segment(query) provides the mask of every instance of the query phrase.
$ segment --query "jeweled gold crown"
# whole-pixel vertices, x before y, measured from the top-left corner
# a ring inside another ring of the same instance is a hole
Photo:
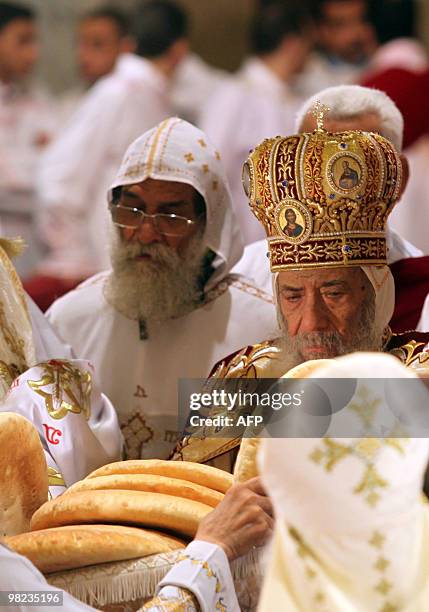
[[[272,272],[290,268],[315,268],[320,266],[381,265],[387,263],[386,235],[385,231],[387,219],[399,197],[402,180],[402,164],[392,144],[378,134],[355,131],[328,133],[323,127],[323,106],[315,109],[319,125],[314,132],[265,140],[252,151],[243,168],[243,183],[252,211],[265,228],[268,239],[271,268]]]

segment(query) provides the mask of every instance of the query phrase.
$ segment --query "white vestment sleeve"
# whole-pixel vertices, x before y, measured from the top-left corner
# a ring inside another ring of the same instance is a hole
[[[16,592],[19,591],[43,591],[53,595],[59,593],[63,598],[63,604],[59,607],[36,605],[28,605],[16,603],[7,608],[16,612],[34,612],[54,610],[61,610],[69,612],[82,611],[90,611],[94,609],[77,600],[66,592],[52,586],[48,584],[43,576],[31,562],[24,557],[12,551],[0,543],[0,591]]]
[[[175,565],[158,585],[158,598],[168,600],[174,596],[174,592],[178,589],[184,589],[192,593],[196,598],[202,612],[225,609],[229,612],[241,612],[238,602],[228,560],[225,553],[218,545],[196,540],[189,544]],[[144,610],[157,610],[157,597],[151,605],[147,604]]]
[[[194,540],[183,552],[184,559],[178,562],[160,583],[157,596],[146,603],[141,610],[148,612],[160,612],[164,610],[181,612],[185,609],[189,612],[211,612],[218,609],[224,609],[230,612],[240,612],[226,555],[217,545]],[[29,560],[0,544],[0,591],[47,591],[51,594],[62,594],[63,600],[62,609],[68,612],[96,610],[71,597],[68,593],[48,584],[43,576]],[[49,609],[45,606],[31,606],[16,604],[13,609],[19,612],[36,612]]]
[[[49,470],[49,485],[70,487],[75,482],[84,478],[92,471],[103,465],[120,459],[122,440],[115,409],[107,397],[101,393],[92,365],[88,361],[78,360],[70,361],[52,360],[30,368],[15,380],[0,410],[14,412],[22,415],[35,425],[39,433],[45,451],[52,461],[48,460]],[[62,489],[50,489],[52,497],[57,495]]]

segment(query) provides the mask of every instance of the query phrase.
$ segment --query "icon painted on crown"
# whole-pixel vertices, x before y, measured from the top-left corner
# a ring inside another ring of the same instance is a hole
[[[327,178],[330,186],[332,190],[343,195],[352,196],[362,186],[366,177],[366,173],[362,166],[361,160],[352,153],[349,152],[336,154],[330,161],[328,165]]]
[[[281,234],[290,242],[299,244],[307,239],[311,232],[312,228],[312,221],[310,213],[304,205],[294,200],[283,200],[278,207],[276,213],[277,227]]]

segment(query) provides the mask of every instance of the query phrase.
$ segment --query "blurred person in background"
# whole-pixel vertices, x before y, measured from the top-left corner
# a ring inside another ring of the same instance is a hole
[[[310,96],[323,89],[332,86],[357,82],[361,73],[366,69],[369,60],[378,45],[375,30],[370,21],[370,4],[368,0],[312,0],[311,5],[317,33],[317,43],[318,47],[309,60],[302,75],[297,80],[296,85],[297,91],[305,97]]]
[[[203,107],[210,97],[213,92],[228,76],[227,72],[210,65],[200,56],[191,50],[190,51],[176,69],[169,85],[169,97],[173,113],[184,119],[197,125],[198,119]],[[140,6],[143,7],[148,0],[140,0]],[[193,28],[191,22],[189,29]]]
[[[379,44],[383,46],[390,41],[400,38],[415,38],[416,34],[417,7],[419,0],[373,0],[370,3],[370,12],[371,22],[375,28]]]
[[[19,273],[24,276],[31,268],[41,251],[33,226],[33,217],[37,204],[34,192],[34,176],[41,152],[53,136],[55,125],[54,104],[48,93],[32,80],[32,74],[38,59],[39,51],[38,31],[35,12],[23,5],[0,1],[0,224],[2,235],[21,235],[31,247],[32,253],[27,251],[17,264]]]
[[[375,68],[364,81],[367,85],[384,91],[393,99],[400,109],[405,119],[404,147],[410,170],[410,179],[401,200],[401,205],[394,210],[391,216],[391,226],[409,240],[411,240],[421,249],[425,256],[412,261],[406,260],[395,264],[395,280],[400,276],[402,286],[408,297],[407,302],[402,304],[401,318],[410,326],[409,312],[416,311],[420,315],[416,307],[425,300],[417,327],[419,331],[429,331],[429,290],[429,237],[427,229],[429,222],[429,207],[427,195],[429,188],[428,168],[429,164],[429,118],[425,105],[421,103],[429,93],[429,59],[422,46],[415,40],[408,38],[398,38],[383,45],[377,53]],[[416,324],[416,319],[411,323]],[[405,325],[399,328],[404,329]]]
[[[366,72],[360,77],[363,83],[370,83],[371,79],[390,69],[402,69],[417,73],[426,70],[428,66],[428,55],[424,46],[417,38],[416,33],[417,29],[416,24],[417,16],[415,0],[374,0],[371,4],[371,21],[374,27],[379,45],[369,61]],[[408,125],[406,121],[404,137],[404,148],[408,147],[407,138]],[[402,97],[407,95],[405,90]]]
[[[77,50],[78,63],[80,72],[86,83],[92,85],[102,77],[108,75],[115,67],[117,60],[122,53],[130,53],[135,51],[135,42],[130,31],[130,25],[128,16],[118,9],[106,6],[97,9],[84,15],[80,21],[78,29]]]
[[[170,95],[172,107],[175,113],[179,116],[197,125],[200,115],[205,105],[209,100],[214,90],[221,86],[229,76],[227,72],[212,66],[206,62],[197,54],[191,51],[180,65],[175,73],[171,84]]]
[[[363,85],[385,91],[395,102],[404,116],[404,148],[410,167],[410,179],[403,197],[401,206],[396,208],[390,218],[391,226],[421,249],[425,255],[429,255],[429,238],[427,227],[429,223],[429,207],[426,194],[429,188],[429,183],[427,169],[429,165],[429,119],[425,104],[421,102],[429,96],[429,59],[426,49],[415,37],[416,12],[414,2],[399,0],[379,0],[375,3],[374,20],[378,37],[383,44],[376,51],[362,80]],[[415,283],[415,279],[409,277],[410,286]],[[416,217],[420,221],[416,225]]]
[[[310,51],[312,36],[308,12],[303,8],[280,2],[276,2],[257,12],[252,23],[250,36],[252,55],[233,79],[218,89],[205,107],[200,120],[201,127],[209,136],[220,151],[231,187],[236,214],[239,220],[245,244],[263,237],[263,228],[249,213],[247,201],[242,188],[241,180],[243,163],[251,149],[262,139],[290,133],[293,129],[295,114],[301,102],[290,90],[289,83],[302,68]]]
[[[402,68],[390,68],[374,74],[364,81],[366,85],[385,91],[395,102],[403,114],[405,120],[404,147],[410,168],[410,180],[402,199],[401,207],[394,210],[391,219],[391,224],[394,229],[421,249],[425,255],[429,255],[429,235],[427,229],[429,222],[429,207],[427,195],[429,188],[428,168],[429,164],[429,120],[426,106],[422,102],[429,94],[429,63],[426,63],[426,70],[415,71]]]
[[[113,71],[120,56],[125,53],[132,53],[135,49],[135,42],[130,31],[130,25],[128,16],[120,10],[106,5],[84,14],[79,20],[77,28],[77,62],[80,80],[80,85],[65,93],[60,100],[60,112],[63,120],[71,116],[81,101],[86,91],[100,79]]]
[[[136,42],[136,54],[122,54],[112,74],[99,80],[86,96],[64,131],[52,144],[43,157],[38,178],[38,188],[41,200],[40,232],[50,252],[38,268],[37,275],[26,284],[27,290],[42,309],[46,309],[52,301],[92,274],[107,268],[109,264],[105,194],[126,149],[135,138],[167,117],[171,114],[168,92],[169,83],[175,71],[188,52],[188,29],[186,16],[180,7],[168,0],[153,0],[141,6],[133,19]]]
[[[31,76],[39,56],[39,44],[35,13],[30,9],[23,6],[0,1],[0,187],[11,189],[26,189],[33,185],[34,172],[38,156],[51,137],[53,129],[51,100],[43,90],[32,83]]]

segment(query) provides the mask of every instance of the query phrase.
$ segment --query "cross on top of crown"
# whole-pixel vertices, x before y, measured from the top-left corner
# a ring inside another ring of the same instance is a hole
[[[324,118],[326,113],[330,110],[328,106],[322,104],[319,99],[312,108],[311,113],[316,119],[317,123],[317,131],[324,131]]]

